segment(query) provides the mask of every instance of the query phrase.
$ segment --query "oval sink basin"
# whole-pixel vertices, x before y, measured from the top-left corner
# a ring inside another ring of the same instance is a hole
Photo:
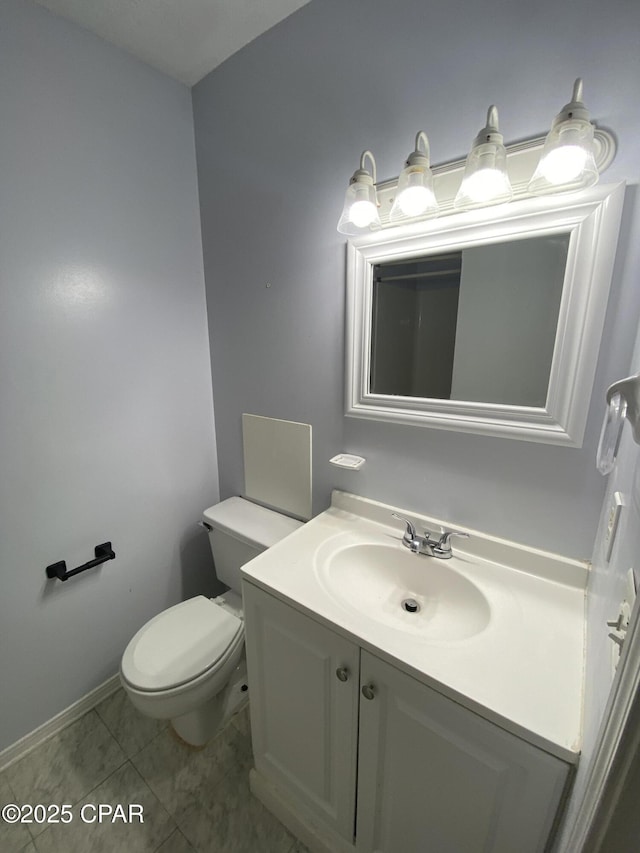
[[[360,543],[323,547],[317,555],[316,572],[321,584],[334,600],[353,611],[389,626],[431,641],[454,641],[467,639],[483,630],[489,624],[490,608],[487,599],[478,587],[455,569],[456,557],[444,560],[414,554],[397,542],[385,543]],[[413,601],[406,606],[407,599]]]

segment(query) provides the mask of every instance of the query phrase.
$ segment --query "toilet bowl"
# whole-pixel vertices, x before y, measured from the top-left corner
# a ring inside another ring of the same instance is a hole
[[[236,496],[205,510],[202,522],[208,532],[218,579],[230,587],[229,591],[215,599],[197,596],[171,607],[155,616],[140,629],[129,643],[123,655],[120,670],[121,682],[133,705],[143,714],[158,719],[170,719],[173,727],[183,740],[197,746],[205,744],[239,707],[247,696],[243,614],[240,587],[242,565],[298,528],[302,523]]]

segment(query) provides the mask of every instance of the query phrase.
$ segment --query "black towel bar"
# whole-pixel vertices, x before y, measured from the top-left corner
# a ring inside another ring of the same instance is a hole
[[[66,562],[62,561],[49,565],[46,569],[46,574],[49,579],[57,578],[62,581],[66,581],[69,578],[86,570],[90,569],[107,561],[114,559],[116,555],[111,546],[111,541],[95,546],[95,559],[88,562],[70,571],[66,571]]]

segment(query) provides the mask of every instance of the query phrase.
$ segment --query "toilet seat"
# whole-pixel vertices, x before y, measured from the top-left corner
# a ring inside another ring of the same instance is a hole
[[[197,596],[163,611],[153,618],[132,638],[123,655],[121,666],[121,674],[125,681],[138,691],[149,692],[169,691],[196,680],[222,667],[237,648],[243,637],[243,621],[227,610],[204,596]]]

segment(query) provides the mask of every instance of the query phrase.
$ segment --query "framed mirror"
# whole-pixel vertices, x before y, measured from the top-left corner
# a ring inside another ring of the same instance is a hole
[[[574,195],[524,199],[510,204],[386,229],[353,239],[348,243],[346,413],[350,416],[574,446],[582,443],[612,274],[624,189],[622,185],[597,187]]]

